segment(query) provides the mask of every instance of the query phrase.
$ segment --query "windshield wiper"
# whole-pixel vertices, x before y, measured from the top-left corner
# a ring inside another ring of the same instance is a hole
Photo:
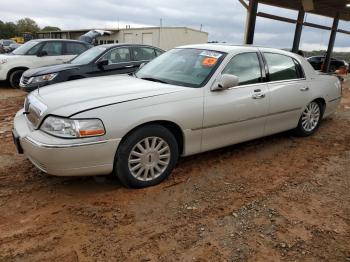
[[[158,78],[146,77],[141,77],[141,79],[151,81],[162,83],[169,84],[169,83],[163,80],[157,79]]]

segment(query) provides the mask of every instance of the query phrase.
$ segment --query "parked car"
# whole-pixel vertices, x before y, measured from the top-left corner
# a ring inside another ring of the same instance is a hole
[[[71,60],[77,55],[82,53],[92,46],[83,42],[73,40],[53,39],[42,39],[40,40],[32,40],[22,45],[9,54],[4,55],[0,55],[0,81],[8,80],[11,86],[15,88],[19,87],[20,78],[25,70],[32,68],[64,63]]]
[[[144,45],[116,44],[108,44],[106,45],[96,46],[86,51],[69,62],[64,64],[38,68],[25,71],[22,76],[20,83],[21,88],[28,92],[32,91],[37,88],[42,86],[66,81],[84,78],[114,74],[126,74],[135,72],[142,63],[146,63],[164,52],[164,51],[155,47]]]
[[[346,61],[342,60],[334,59],[336,58],[331,58],[330,66],[329,70],[331,71],[329,72],[334,72],[340,68],[343,67],[347,70],[345,71],[349,71],[349,65]],[[311,65],[312,65],[315,70],[321,70],[322,68],[322,66],[325,60],[325,57],[323,56],[314,56],[307,58],[307,59]]]
[[[12,44],[10,44],[9,49],[9,53],[10,53],[22,45],[23,44],[14,43]]]
[[[24,108],[17,113],[14,119],[13,136],[18,152],[23,152],[33,164],[43,171],[55,175],[71,176],[115,174],[124,185],[137,188],[156,185],[169,176],[176,164],[179,156],[187,156],[292,129],[300,136],[312,135],[318,128],[322,119],[333,113],[336,109],[341,97],[341,83],[335,76],[318,74],[304,58],[292,53],[276,49],[225,45],[204,44],[186,46],[172,49],[148,63],[132,76],[110,76],[77,80],[43,88],[30,94],[26,99]]]
[[[6,53],[10,52],[10,45],[12,44],[16,44],[16,42],[10,39],[1,39],[0,42],[1,49]]]

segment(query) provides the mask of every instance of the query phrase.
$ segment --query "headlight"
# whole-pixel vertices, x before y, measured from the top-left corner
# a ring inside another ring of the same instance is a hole
[[[53,74],[49,74],[33,77],[33,78],[31,82],[32,83],[38,83],[50,81],[54,79],[58,74],[59,73],[51,73]]]
[[[101,120],[97,119],[72,119],[50,116],[45,119],[43,124],[41,125],[40,129],[45,132],[55,136],[66,138],[79,138],[86,137],[101,136],[105,134],[104,126]]]
[[[0,64],[4,64],[8,62],[8,59],[7,58],[3,58],[1,59],[0,60]]]

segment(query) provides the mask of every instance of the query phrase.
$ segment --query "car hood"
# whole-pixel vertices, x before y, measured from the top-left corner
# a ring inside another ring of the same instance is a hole
[[[50,66],[43,67],[31,69],[27,70],[23,75],[26,77],[31,77],[43,75],[47,74],[56,73],[80,67],[81,65],[66,63],[68,64],[62,64]]]
[[[21,55],[5,54],[0,54],[0,61],[4,59],[8,60],[9,62],[12,61],[23,58],[23,56]]]
[[[188,90],[190,88],[171,85],[144,80],[129,76],[121,76],[112,76],[89,78],[51,85],[35,90],[30,94],[37,97],[41,102],[45,104],[47,108],[42,116],[50,114],[58,115],[67,117],[75,114],[79,112],[99,107],[114,104],[157,96]]]

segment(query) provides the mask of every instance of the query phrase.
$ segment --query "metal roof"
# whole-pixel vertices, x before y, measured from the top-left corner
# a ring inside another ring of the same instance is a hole
[[[350,4],[350,0],[259,0],[259,3],[295,10],[300,10],[303,6],[305,11],[311,13],[315,14],[334,18],[339,12],[339,18],[346,21],[350,21],[350,7],[346,7],[347,4]]]

